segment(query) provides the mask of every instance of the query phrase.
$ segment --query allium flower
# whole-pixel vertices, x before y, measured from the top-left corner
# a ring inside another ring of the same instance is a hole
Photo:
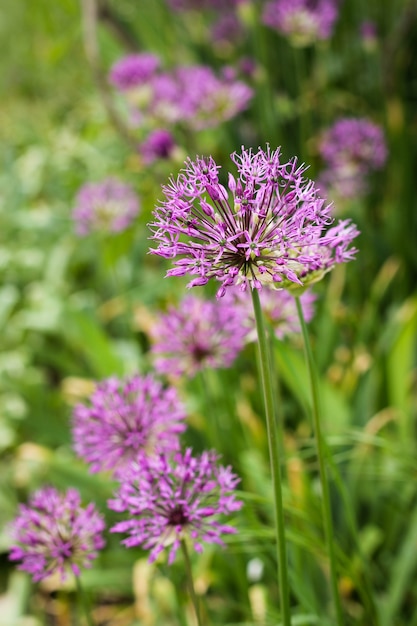
[[[187,274],[195,276],[187,287],[205,285],[212,276],[222,283],[217,296],[222,296],[231,285],[241,284],[243,290],[248,287],[260,289],[265,283],[282,288],[305,287],[318,280],[338,263],[351,260],[357,251],[349,245],[359,232],[349,220],[345,220],[330,228],[333,219],[330,215],[330,209],[318,195],[314,183],[304,178],[305,165],[298,166],[296,157],[287,163],[281,163],[280,150],[271,151],[268,146],[266,151],[260,150],[256,153],[242,148],[242,154],[232,153],[231,158],[238,171],[237,180],[229,173],[228,190],[219,182],[219,169],[212,157],[186,161],[186,166],[177,179],[171,179],[163,189],[166,200],[154,211],[155,221],[150,225],[158,247],[151,252],[168,259],[177,259],[166,276],[181,276]]]
[[[116,62],[111,68],[109,78],[110,83],[121,91],[129,90],[140,86],[151,78],[159,67],[159,61],[158,57],[150,53],[140,53],[125,56]]]
[[[386,160],[387,150],[382,129],[377,125],[365,119],[355,118],[343,118],[338,121],[323,134],[319,147],[320,154],[326,163],[326,168],[322,175],[322,185],[327,188],[335,188],[339,195],[349,197],[362,193],[366,188],[366,177],[370,172],[382,168]]]
[[[97,557],[97,553],[105,544],[101,533],[106,528],[102,517],[91,502],[85,509],[80,506],[80,497],[77,490],[70,489],[63,495],[51,487],[44,487],[33,494],[28,505],[20,505],[19,514],[11,525],[11,534],[16,544],[12,546],[9,558],[13,561],[22,561],[18,568],[31,574],[35,582],[55,573],[59,573],[64,580],[68,568],[78,577],[81,569],[91,567],[91,561]]]
[[[299,334],[301,330],[294,296],[289,292],[285,290],[277,290],[266,287],[260,294],[260,299],[264,316],[273,327],[276,337],[281,340],[288,336]],[[238,289],[227,291],[227,300],[234,303],[236,310],[244,325],[248,330],[247,341],[254,341],[257,337],[256,325],[254,316],[252,300],[248,292],[243,292]],[[316,299],[316,295],[310,291],[306,291],[300,297],[304,318],[307,324],[311,320],[314,314],[314,303]]]
[[[244,346],[247,329],[244,325],[239,311],[232,302],[222,301],[206,301],[196,297],[188,296],[181,301],[179,308],[171,307],[167,314],[161,315],[151,332],[154,340],[152,351],[156,357],[155,364],[156,370],[165,374],[194,376],[198,371],[207,368],[224,368],[230,366]]]
[[[84,236],[94,231],[103,231],[107,233],[116,233],[125,230],[132,222],[139,212],[139,200],[131,187],[113,178],[109,178],[97,183],[87,183],[79,190],[76,200],[76,205],[73,211],[73,218],[78,236]]]
[[[172,135],[168,130],[162,129],[156,129],[150,133],[143,143],[140,145],[139,150],[143,157],[145,163],[150,164],[159,159],[169,159],[175,147],[174,139]]]
[[[91,465],[91,471],[114,470],[116,478],[127,464],[141,452],[154,453],[175,451],[179,448],[178,435],[185,430],[185,410],[178,398],[176,390],[170,387],[165,388],[151,376],[134,376],[124,381],[112,377],[98,384],[87,405],[80,404],[75,407],[73,415],[73,432],[74,446],[76,453]]]
[[[273,0],[265,5],[263,20],[266,25],[290,37],[294,44],[298,46],[304,46],[309,45],[318,40],[323,40],[327,39],[331,36],[335,22],[338,16],[338,2],[335,0]]]
[[[110,532],[121,532],[130,535],[121,542],[128,547],[141,545],[145,550],[151,549],[149,561],[153,562],[166,546],[171,545],[168,563],[173,563],[181,540],[189,537],[195,550],[200,553],[203,549],[201,542],[213,543],[224,545],[220,535],[236,532],[234,528],[219,521],[218,516],[222,514],[230,514],[240,509],[242,505],[233,492],[239,480],[230,467],[216,466],[218,458],[214,452],[206,452],[194,458],[190,448],[183,454],[177,453],[172,460],[165,456],[155,457],[141,457],[127,468],[115,499],[109,502],[109,507],[114,510],[129,513],[130,518],[115,525]]]

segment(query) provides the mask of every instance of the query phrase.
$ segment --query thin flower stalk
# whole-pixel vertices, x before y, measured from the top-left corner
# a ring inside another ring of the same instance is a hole
[[[181,542],[181,547],[184,559],[186,573],[190,596],[194,609],[198,626],[202,626],[201,614],[198,600],[194,585],[192,570],[191,562],[186,543],[184,539]]]

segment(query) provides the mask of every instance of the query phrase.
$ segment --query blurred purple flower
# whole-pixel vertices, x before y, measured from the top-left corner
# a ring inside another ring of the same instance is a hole
[[[327,39],[331,36],[335,22],[338,16],[338,0],[274,0],[266,4],[263,15],[263,20],[266,25],[290,37],[294,45],[301,46],[309,45],[318,40],[323,40]]]
[[[150,53],[139,53],[125,56],[116,62],[112,67],[110,71],[109,78],[110,83],[119,90],[124,91],[140,86],[151,78],[159,67],[159,61],[158,57]]]
[[[76,233],[81,236],[85,236],[94,231],[102,231],[108,233],[116,233],[125,230],[132,222],[139,212],[139,201],[137,196],[130,186],[113,178],[108,178],[100,182],[85,184],[79,191],[76,198],[76,204],[72,216],[75,223]]]
[[[224,295],[228,286],[239,284],[244,291],[247,287],[260,289],[264,283],[282,288],[304,287],[320,279],[338,263],[351,260],[357,251],[349,246],[359,232],[349,220],[345,220],[332,227],[331,209],[317,193],[314,183],[303,177],[307,167],[298,164],[296,157],[285,163],[281,163],[280,148],[272,152],[268,146],[266,151],[259,149],[257,153],[242,148],[242,154],[232,153],[231,158],[238,171],[238,180],[229,173],[228,190],[219,182],[219,168],[212,157],[186,161],[186,166],[176,180],[171,178],[168,185],[163,186],[165,200],[154,212],[155,220],[150,226],[159,247],[150,251],[168,259],[175,259],[173,269],[168,270],[167,276],[181,276],[188,274],[195,276],[187,286],[192,287],[206,284],[211,277],[221,281],[218,297]]]
[[[356,118],[341,118],[323,134],[319,146],[319,153],[327,165],[321,176],[322,187],[329,190],[333,189],[340,197],[351,197],[362,194],[367,188],[366,178],[372,171],[382,168],[387,158],[387,150],[382,128],[366,119]]]
[[[230,366],[244,346],[247,329],[244,325],[239,311],[232,302],[220,301],[208,301],[192,296],[186,296],[177,308],[171,307],[166,314],[160,316],[152,330],[154,341],[152,352],[156,357],[155,362],[155,369],[164,374],[193,376],[199,371],[205,368],[225,368]]]
[[[142,155],[144,162],[148,165],[159,159],[169,159],[175,147],[175,142],[173,136],[168,130],[162,129],[156,129],[149,134],[139,147],[139,151]]]
[[[130,518],[115,525],[110,532],[121,532],[130,535],[121,542],[128,547],[141,545],[145,550],[151,549],[149,560],[153,562],[166,546],[171,545],[168,562],[170,565],[175,559],[177,550],[182,540],[189,538],[197,552],[204,550],[201,542],[213,543],[224,545],[220,535],[236,532],[234,528],[219,521],[218,516],[235,512],[241,508],[242,503],[235,498],[234,490],[239,480],[229,467],[217,466],[218,456],[213,452],[203,452],[199,457],[193,457],[191,449],[187,449],[184,454],[177,453],[172,460],[163,455],[159,457],[141,457],[126,469],[115,499],[109,502],[109,508],[119,512],[129,512]]]
[[[73,438],[75,452],[88,463],[91,471],[113,470],[116,478],[130,461],[136,459],[140,452],[151,454],[174,451],[179,449],[178,435],[185,430],[185,411],[175,389],[171,387],[163,388],[162,384],[150,376],[134,376],[124,381],[112,377],[98,384],[87,405],[80,404],[75,407],[73,415]]]
[[[64,580],[68,568],[78,577],[82,568],[88,568],[97,556],[97,551],[104,547],[105,543],[101,533],[105,527],[103,519],[92,503],[85,508],[80,507],[80,497],[77,490],[70,489],[63,495],[51,487],[45,487],[32,494],[28,505],[20,505],[18,514],[11,526],[11,534],[16,544],[12,546],[9,558],[13,561],[22,561],[18,568],[31,574],[35,582],[55,573],[59,573]]]

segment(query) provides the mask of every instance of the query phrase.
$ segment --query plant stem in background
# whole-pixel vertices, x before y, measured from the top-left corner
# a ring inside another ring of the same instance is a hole
[[[198,599],[195,591],[193,579],[191,563],[188,551],[185,540],[181,540],[181,546],[183,554],[189,591],[192,603],[194,607],[195,612],[198,626],[202,626],[202,624],[199,606]]]
[[[277,546],[278,578],[281,606],[282,626],[291,626],[291,619],[289,597],[288,570],[287,555],[285,536],[283,503],[282,498],[281,473],[278,450],[278,437],[274,403],[269,352],[263,316],[258,290],[252,288],[252,297],[258,337],[260,374],[264,398],[272,477],[274,498],[275,525]]]
[[[307,328],[303,313],[301,302],[299,297],[295,296],[296,304],[302,330],[307,364],[310,380],[312,399],[312,403],[313,421],[319,466],[319,471],[322,493],[321,499],[324,528],[330,567],[330,578],[332,595],[337,618],[337,622],[338,626],[343,626],[344,623],[343,614],[338,587],[336,567],[336,559],[334,545],[334,537],[329,488],[327,477],[326,462],[327,447],[323,439],[321,428],[321,414],[318,379]]]
[[[90,607],[80,580],[80,576],[75,576],[76,582],[77,594],[77,598],[80,606],[81,606],[87,621],[88,626],[94,626],[94,622],[92,618],[91,613]]]

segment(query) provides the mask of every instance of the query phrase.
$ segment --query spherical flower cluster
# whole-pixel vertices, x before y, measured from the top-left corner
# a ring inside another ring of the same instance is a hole
[[[294,297],[291,293],[285,290],[278,290],[266,287],[261,292],[260,297],[263,313],[266,319],[274,330],[276,338],[282,340],[286,337],[301,333],[301,329]],[[234,303],[235,308],[237,313],[241,319],[244,326],[248,329],[248,333],[246,337],[246,341],[254,341],[257,337],[256,324],[253,309],[252,299],[249,292],[236,289],[227,291],[225,299]],[[306,291],[300,295],[300,300],[303,311],[304,318],[307,323],[313,318],[314,312],[314,303],[316,299],[316,295],[311,291]]]
[[[283,34],[289,36],[294,45],[302,47],[312,44],[318,40],[323,40],[327,39],[331,36],[335,22],[338,16],[338,2],[334,0],[273,0],[266,4],[263,15],[263,20],[266,25],[277,30]]]
[[[165,388],[149,374],[148,376],[134,376],[123,381],[113,378],[108,379],[98,384],[87,405],[80,404],[75,407],[73,415],[73,439],[76,453],[88,463],[92,472],[104,470],[113,470],[117,478],[128,463],[133,460],[142,452],[154,454],[179,450],[178,435],[185,430],[185,410],[177,395],[176,389],[169,387]]]
[[[83,236],[95,231],[103,231],[107,233],[117,233],[123,231],[133,222],[139,211],[139,201],[137,196],[130,186],[113,178],[108,178],[100,182],[85,184],[79,191],[76,198],[76,205],[72,214],[77,234]]]
[[[318,194],[313,182],[304,178],[306,167],[297,165],[297,158],[282,163],[279,149],[272,151],[267,147],[266,151],[259,149],[256,153],[243,148],[241,153],[232,153],[231,158],[237,169],[238,179],[229,173],[228,189],[219,181],[219,169],[212,157],[189,160],[177,179],[172,179],[162,188],[166,199],[154,212],[154,221],[150,226],[158,246],[151,252],[174,261],[174,267],[167,272],[167,276],[180,276],[188,274],[195,276],[187,286],[192,287],[206,284],[211,277],[221,282],[218,297],[224,295],[228,287],[239,284],[244,291],[247,287],[261,289],[263,283],[282,288],[305,287],[318,280],[338,263],[351,260],[357,251],[349,246],[358,233],[356,227],[347,219],[332,227],[331,209]]]
[[[145,550],[151,549],[149,560],[154,561],[164,548],[171,544],[168,562],[172,563],[182,540],[190,539],[196,552],[201,552],[203,548],[201,542],[214,543],[223,545],[221,535],[236,532],[233,527],[223,524],[219,519],[220,515],[233,513],[241,508],[242,503],[235,498],[234,490],[239,480],[229,467],[217,466],[218,456],[212,452],[204,452],[199,456],[193,457],[191,449],[187,449],[184,454],[178,453],[171,459],[164,455],[151,457],[142,456],[127,468],[115,499],[109,502],[109,507],[116,511],[129,513],[130,518],[115,525],[110,531],[125,533],[130,535],[121,542],[128,547],[141,545]]]
[[[387,156],[387,150],[382,129],[377,125],[365,119],[355,118],[341,118],[323,134],[319,146],[319,153],[327,165],[321,177],[322,188],[336,191],[337,195],[344,197],[351,197],[362,194],[367,188],[367,177],[370,173],[383,167]]]
[[[146,139],[139,145],[139,151],[143,158],[144,162],[148,165],[159,159],[169,159],[175,148],[175,142],[172,133],[164,129],[155,129],[154,131],[150,132]]]
[[[112,85],[122,91],[134,88],[149,80],[155,73],[159,66],[160,62],[158,57],[150,53],[137,53],[128,55],[119,60],[112,66],[109,77],[109,80]]]
[[[79,493],[74,489],[69,489],[65,494],[61,494],[51,487],[44,487],[33,494],[28,505],[20,505],[19,513],[11,526],[11,534],[14,542],[9,557],[13,561],[22,561],[18,568],[31,574],[35,582],[57,572],[64,579],[69,568],[76,576],[80,576],[80,569],[90,567],[92,562],[97,556],[97,551],[104,547],[105,542],[102,535],[105,525],[102,517],[96,510],[94,504],[89,504],[86,508],[82,508]]]
[[[185,297],[178,307],[170,307],[167,314],[161,315],[152,330],[153,343],[152,352],[155,356],[155,367],[158,372],[179,376],[184,375],[193,376],[199,371],[205,368],[224,368],[230,366],[244,346],[245,340],[248,330],[244,324],[239,310],[232,302],[222,301],[208,301],[192,296]]]

